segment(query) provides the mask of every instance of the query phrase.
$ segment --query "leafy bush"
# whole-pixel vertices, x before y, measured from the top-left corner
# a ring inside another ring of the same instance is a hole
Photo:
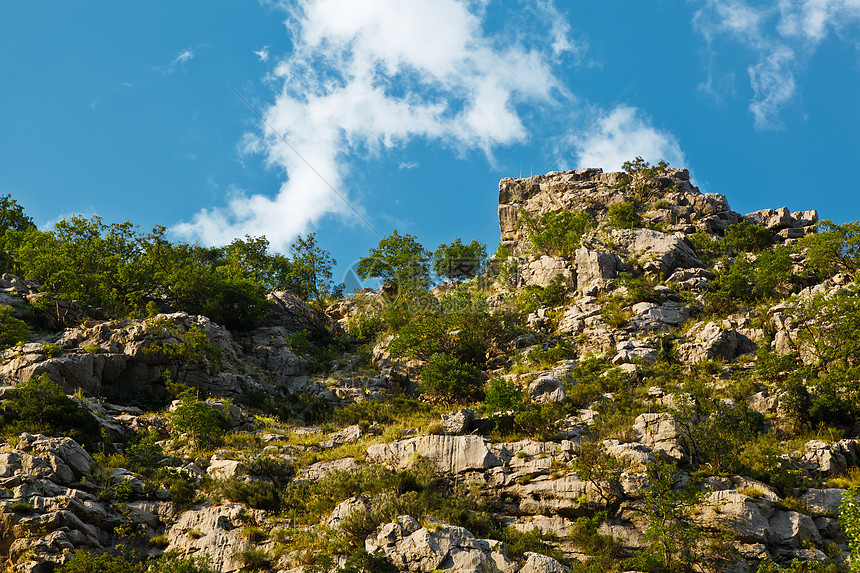
[[[583,235],[596,224],[592,216],[584,211],[562,210],[541,213],[537,218],[524,210],[519,211],[519,221],[524,225],[535,252],[548,255],[566,258],[572,258],[575,252],[580,246]]]
[[[480,390],[481,380],[481,371],[473,365],[463,362],[455,356],[443,353],[438,353],[431,356],[422,370],[420,387],[422,392],[447,403],[457,403],[473,399]]]
[[[548,367],[562,360],[570,359],[576,357],[576,352],[568,341],[564,340],[559,340],[554,347],[546,348],[535,348],[529,351],[527,358],[530,363],[540,367]]]
[[[0,307],[0,350],[22,343],[29,337],[30,331],[26,323],[12,316],[12,306],[4,305]]]
[[[563,275],[558,274],[544,287],[541,294],[541,298],[544,304],[551,307],[555,307],[560,306],[565,303],[569,289],[567,282]]]
[[[188,390],[180,396],[181,404],[172,412],[170,419],[174,439],[187,438],[196,448],[207,449],[215,447],[222,443],[224,433],[230,426],[229,422],[222,413],[212,406],[197,399],[194,390]]]
[[[513,380],[508,380],[498,377],[493,379],[489,382],[485,395],[485,406],[488,414],[495,414],[500,412],[517,411],[523,407],[527,400],[525,393]]]
[[[147,431],[143,430],[139,430],[126,446],[125,451],[127,457],[133,470],[139,473],[148,474],[152,472],[163,457],[163,451],[161,447],[158,443],[160,436],[156,430],[151,429]]]
[[[521,332],[519,317],[504,313],[464,312],[456,313],[434,314],[430,313],[414,315],[397,333],[389,348],[392,355],[427,360],[434,354],[443,353],[455,356],[462,362],[482,367],[486,364],[489,351],[494,347],[503,346]]]
[[[149,562],[147,569],[147,573],[212,573],[206,557],[202,557],[181,558],[175,553],[170,552],[163,555],[157,559]]]
[[[122,556],[117,556],[106,553],[97,554],[86,550],[77,550],[69,561],[57,569],[58,573],[143,573],[144,569],[143,563],[130,561]],[[187,573],[183,571],[178,573]]]
[[[4,405],[4,422],[2,430],[5,435],[16,435],[24,432],[39,433],[55,437],[69,436],[91,451],[96,452],[102,441],[99,423],[90,411],[74,399],[67,396],[61,387],[43,375],[32,379],[19,385],[11,397]]]
[[[720,247],[724,252],[732,255],[745,252],[756,253],[764,250],[774,244],[774,237],[772,232],[765,228],[743,220],[738,223],[730,226],[725,230],[724,235],[720,243]]]
[[[632,160],[622,163],[622,171],[630,175],[641,175],[644,179],[649,179],[663,172],[669,165],[666,161],[660,160],[656,165],[652,166],[639,155]]]
[[[281,506],[280,487],[271,481],[257,481],[247,482],[237,479],[230,479],[220,486],[220,491],[223,496],[232,501],[242,503],[250,507],[267,511],[276,512],[280,510]]]
[[[639,214],[639,204],[632,200],[627,200],[610,206],[607,213],[607,222],[610,227],[618,229],[627,229],[639,227],[643,224]]]
[[[177,513],[191,506],[196,500],[198,495],[197,488],[197,478],[183,468],[165,467],[156,470],[152,477],[153,481],[168,490],[171,494],[173,512]]]

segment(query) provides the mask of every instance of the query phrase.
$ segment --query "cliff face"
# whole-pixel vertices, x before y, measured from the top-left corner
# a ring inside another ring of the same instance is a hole
[[[811,254],[808,237],[817,238],[817,212],[770,209],[742,215],[731,210],[725,196],[695,189],[686,170],[665,168],[618,174],[589,169],[500,181],[499,215],[502,243],[485,276],[421,293],[401,307],[384,292],[361,292],[328,308],[326,317],[291,295],[273,292],[271,314],[254,331],[234,334],[204,318],[180,313],[119,321],[89,321],[0,354],[5,429],[20,419],[35,380],[49,379],[76,396],[67,399],[95,414],[101,440],[88,452],[71,438],[7,432],[0,458],[0,553],[13,571],[45,573],[87,552],[119,554],[130,547],[149,562],[205,556],[216,571],[501,571],[515,573],[575,571],[753,571],[762,563],[773,572],[797,559],[847,571],[849,549],[838,514],[845,489],[858,481],[860,396],[855,383],[860,354],[849,342],[860,336],[860,296],[850,277],[860,265],[829,269]],[[40,295],[38,285],[7,276],[0,284],[0,300],[21,317],[39,319],[29,300]],[[424,364],[445,353],[451,366],[440,376],[476,387],[455,405],[429,385]],[[469,380],[462,371],[482,369]],[[422,343],[425,353],[407,351]]]

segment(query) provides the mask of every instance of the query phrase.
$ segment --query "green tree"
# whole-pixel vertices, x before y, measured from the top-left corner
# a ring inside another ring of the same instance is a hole
[[[343,285],[334,285],[332,278],[332,269],[336,262],[328,252],[319,247],[315,234],[311,233],[304,237],[299,235],[289,249],[292,255],[291,270],[287,278],[286,290],[304,298],[313,300],[321,307],[328,296],[343,297]]]
[[[692,510],[704,495],[695,481],[684,477],[678,470],[674,462],[656,461],[648,466],[649,483],[644,501],[648,522],[644,537],[650,544],[646,550],[640,552],[632,561],[637,569],[662,571],[668,573],[685,573],[698,570],[695,566],[703,560],[705,551],[704,532],[692,521]]]
[[[487,255],[486,246],[474,239],[468,245],[464,245],[459,238],[455,238],[454,242],[447,244],[440,244],[434,253],[434,271],[437,276],[453,280],[457,282],[475,277],[483,270]]]
[[[625,161],[622,165],[622,171],[632,176],[633,175],[640,174],[644,176],[644,178],[649,179],[664,171],[669,165],[666,161],[660,160],[656,165],[652,166],[639,155],[630,161]]]
[[[407,234],[401,235],[395,230],[392,234],[380,240],[378,247],[370,250],[369,255],[360,259],[357,269],[358,276],[363,279],[378,278],[383,280],[387,286],[396,288],[400,294],[414,293],[430,286],[430,269],[429,264],[430,254],[417,240],[414,236]]]
[[[41,280],[45,288],[67,300],[73,300],[90,309],[100,309],[110,314],[125,315],[138,309],[141,298],[154,290],[153,276],[144,258],[143,235],[130,222],[106,224],[97,216],[87,219],[79,216],[58,221],[51,232],[41,232],[33,228],[25,232],[15,253],[16,262],[26,278]]]
[[[845,272],[854,276],[860,266],[860,222],[854,221],[843,224],[837,224],[827,220],[819,222],[817,234],[802,238],[798,243],[799,248],[806,249],[807,263],[814,271],[823,276],[830,276],[838,272]]]
[[[14,271],[14,258],[9,246],[15,244],[17,236],[30,229],[36,229],[32,219],[24,213],[24,209],[9,194],[0,196],[0,273],[10,272]]]

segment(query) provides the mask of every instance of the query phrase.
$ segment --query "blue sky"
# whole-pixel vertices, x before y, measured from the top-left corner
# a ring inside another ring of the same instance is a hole
[[[792,210],[818,209],[821,217],[842,221],[860,219],[860,204],[853,169],[860,151],[860,0],[705,0],[588,2],[444,0],[323,0],[239,2],[192,1],[8,3],[0,4],[0,194],[12,194],[42,227],[75,213],[170,228],[176,239],[218,244],[246,234],[267,236],[275,248],[284,249],[298,233],[316,231],[322,245],[336,257],[341,272],[393,230],[414,234],[430,249],[455,237],[481,239],[493,250],[498,240],[497,191],[499,178],[590,166],[613,170],[636,155],[689,168],[701,191],[726,193],[732,208],[740,212],[785,205]],[[227,85],[232,85],[287,141],[274,134]]]

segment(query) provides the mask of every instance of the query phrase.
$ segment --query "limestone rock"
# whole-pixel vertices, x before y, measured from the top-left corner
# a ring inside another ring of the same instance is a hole
[[[797,548],[803,546],[805,542],[821,542],[821,537],[812,519],[807,515],[792,511],[776,511],[769,521],[771,530],[768,535],[771,542],[791,546]]]
[[[674,419],[667,413],[646,413],[638,416],[632,429],[639,441],[650,448],[655,452],[661,452],[669,457],[680,461],[686,459],[687,454],[680,442],[681,435],[677,428]]]
[[[687,334],[695,336],[693,341],[677,345],[677,358],[687,364],[694,364],[707,360],[720,360],[731,361],[737,356],[739,345],[739,338],[737,332],[732,329],[723,329],[718,323],[710,322],[700,328]]]
[[[554,559],[534,552],[527,552],[523,555],[526,557],[526,562],[522,569],[518,573],[569,573],[570,570]]]
[[[594,284],[598,284],[603,281],[615,278],[622,265],[620,260],[616,254],[612,252],[592,251],[585,247],[581,247],[575,251],[574,259],[576,275],[575,280],[576,288],[583,290]]]
[[[227,573],[240,570],[244,563],[238,558],[238,554],[252,547],[251,543],[240,532],[249,519],[248,510],[239,504],[229,503],[222,505],[203,505],[187,511],[181,514],[167,532],[168,546],[166,552],[175,552],[181,557],[189,557],[203,555],[208,556],[212,570]]]
[[[731,530],[736,536],[738,540],[748,543],[769,542],[771,538],[771,525],[768,520],[774,513],[773,505],[769,502],[748,497],[733,490],[713,491],[708,497],[706,503],[702,505],[702,512],[694,516],[695,522],[707,529],[714,531],[720,531]]]
[[[442,425],[445,433],[453,435],[462,434],[471,430],[475,421],[476,417],[475,411],[469,408],[465,408],[457,412],[447,415],[443,415],[443,420]]]
[[[510,488],[520,496],[519,507],[521,511],[531,514],[556,515],[571,517],[578,517],[608,508],[619,500],[619,492],[613,489],[610,483],[601,483],[597,484],[580,479],[574,472],[554,479],[550,476],[541,476]]]
[[[457,474],[468,471],[480,471],[501,465],[500,461],[489,448],[486,440],[478,436],[459,436],[427,435],[391,443],[375,444],[367,448],[367,455],[370,460],[396,470],[406,469],[413,463],[417,456],[429,460],[439,472],[447,474]]]
[[[613,230],[611,236],[612,240],[619,250],[629,256],[645,261],[647,269],[647,263],[652,263],[659,272],[661,279],[667,279],[677,268],[696,268],[704,266],[694,249],[681,237],[643,228]]]
[[[423,527],[411,516],[399,516],[395,522],[380,526],[375,535],[369,536],[365,543],[366,550],[371,553],[381,551],[400,571],[421,572],[442,571],[456,573],[497,570],[506,573],[513,573],[516,569],[516,564],[507,558],[503,545],[496,541],[476,539],[469,531],[462,528],[440,523],[435,525],[430,529]]]
[[[838,517],[844,489],[832,488],[821,489],[811,488],[800,497],[800,502],[806,505],[812,517]]]
[[[529,386],[529,394],[532,401],[538,403],[564,403],[567,399],[567,395],[563,383],[560,379],[553,376],[543,376],[532,382]]]
[[[575,279],[574,272],[569,261],[563,258],[544,255],[537,259],[522,265],[518,265],[520,276],[520,284],[524,286],[530,285],[547,286],[557,275],[561,275],[570,287],[575,287]]]
[[[634,314],[629,323],[638,331],[647,333],[660,331],[680,326],[690,319],[690,311],[688,307],[680,303],[670,301],[659,305],[652,303],[638,303],[632,307]]]

